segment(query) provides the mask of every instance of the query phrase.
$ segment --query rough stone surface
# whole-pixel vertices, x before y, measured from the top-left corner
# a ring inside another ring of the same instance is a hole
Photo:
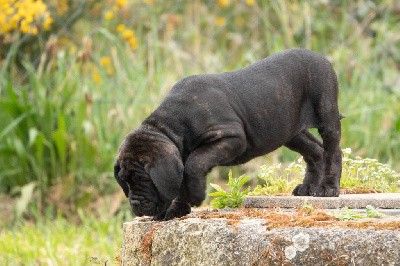
[[[387,209],[400,209],[400,193],[377,193],[375,194],[349,194],[341,195],[338,197],[321,197],[299,196],[249,196],[244,198],[242,205],[248,208],[268,208],[272,207],[289,208],[295,208],[303,206],[305,203],[314,205],[313,206],[325,209],[334,209],[346,207],[353,209],[362,209],[369,205],[371,205],[376,208]]]
[[[233,222],[224,218],[201,219],[193,218],[163,222],[154,222],[137,218],[130,222],[124,223],[124,235],[122,257],[123,265],[284,265],[400,265],[400,231],[394,230],[351,229],[338,227],[330,228],[303,228],[299,227],[268,229],[265,220],[256,218],[252,219],[248,218]]]

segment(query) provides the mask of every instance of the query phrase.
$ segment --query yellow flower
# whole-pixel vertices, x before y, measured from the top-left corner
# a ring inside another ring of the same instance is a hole
[[[135,50],[133,51],[137,50],[138,45],[137,40],[134,36],[132,39],[131,37],[128,41],[129,44],[132,50]]]
[[[216,25],[219,26],[223,26],[227,23],[226,22],[225,18],[221,17],[217,17],[215,21]]]
[[[29,29],[29,25],[25,20],[21,22],[20,29],[22,33],[28,33]]]
[[[133,37],[134,37],[134,33],[133,30],[127,29],[123,31],[122,35],[125,40],[129,39]]]
[[[19,20],[20,19],[16,16],[12,17],[11,18],[9,21],[9,25],[11,31],[12,30],[17,29],[17,25]]]
[[[123,32],[126,28],[125,25],[121,24],[120,23],[117,27],[117,31],[119,32]]]
[[[9,7],[5,9],[5,13],[6,15],[10,15],[14,13],[14,8],[13,7]]]
[[[99,70],[97,68],[93,68],[92,73],[92,80],[96,83],[98,84],[101,83],[101,76],[99,74]]]
[[[126,6],[127,2],[127,0],[117,0],[117,3],[116,3],[119,8],[121,8],[125,6]]]
[[[37,35],[38,33],[38,29],[35,25],[32,29],[31,27],[30,33],[33,35]]]
[[[112,75],[114,73],[114,69],[112,65],[112,61],[110,57],[108,56],[104,56],[106,57],[101,57],[100,60],[100,65],[105,68],[106,71],[108,75]]]
[[[106,20],[109,20],[113,18],[114,14],[113,12],[109,11],[107,12],[106,12],[104,16]]]
[[[3,25],[4,22],[5,24],[6,18],[5,14],[1,13],[0,14],[0,25]]]
[[[33,22],[33,18],[32,14],[27,14],[25,18],[25,21],[30,24],[31,23]]]
[[[138,42],[134,31],[130,29],[124,29],[122,33],[122,36],[127,43],[128,43],[132,50],[136,50],[138,46]],[[123,27],[121,25],[120,29],[122,30]]]
[[[230,4],[230,0],[218,0],[218,5],[222,7],[228,7]]]
[[[153,0],[143,0],[144,3],[148,5],[153,5],[155,1]]]
[[[103,65],[101,66],[106,67],[110,65],[111,63],[111,58],[107,56],[108,57],[101,57],[100,60],[100,65]]]
[[[50,17],[46,17],[45,21],[43,23],[43,29],[46,31],[50,30],[51,26],[53,22],[53,19]]]
[[[255,0],[246,0],[246,4],[249,6],[253,6],[255,4]]]
[[[5,24],[1,24],[1,31],[2,33],[6,33],[9,32],[10,28],[10,26],[9,25],[4,23]]]
[[[24,34],[30,34],[34,35],[38,34],[39,29],[51,25],[47,19],[50,18],[50,14],[47,9],[47,5],[41,0],[0,0],[0,29],[2,34],[10,32],[20,32]],[[46,26],[46,19],[48,21]]]

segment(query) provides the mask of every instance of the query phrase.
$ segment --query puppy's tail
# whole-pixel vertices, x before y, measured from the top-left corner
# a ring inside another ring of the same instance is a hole
[[[340,121],[341,120],[344,118],[346,118],[346,116],[342,114],[339,114]]]

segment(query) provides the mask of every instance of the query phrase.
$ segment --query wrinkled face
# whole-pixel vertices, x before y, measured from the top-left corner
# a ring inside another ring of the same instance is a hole
[[[142,127],[128,134],[122,143],[117,156],[117,160],[114,169],[114,176],[129,200],[133,213],[138,216],[144,215],[162,217],[173,200],[178,196],[183,179],[183,175],[184,167],[178,150],[174,143],[160,133]]]
[[[124,162],[117,162],[114,167],[114,174],[116,179],[124,191],[129,200],[132,211],[136,216],[156,216],[166,211],[171,202],[160,194],[153,182],[150,176],[146,171],[144,165],[135,162],[128,165]]]

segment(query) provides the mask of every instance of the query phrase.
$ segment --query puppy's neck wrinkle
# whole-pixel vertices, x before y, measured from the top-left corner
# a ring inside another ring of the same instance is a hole
[[[155,119],[149,118],[148,117],[142,125],[142,126],[146,131],[147,132],[151,132],[151,134],[156,134],[163,140],[170,143],[172,142],[177,148],[180,154],[182,154],[183,150],[183,142],[182,138],[166,125],[161,123]]]

